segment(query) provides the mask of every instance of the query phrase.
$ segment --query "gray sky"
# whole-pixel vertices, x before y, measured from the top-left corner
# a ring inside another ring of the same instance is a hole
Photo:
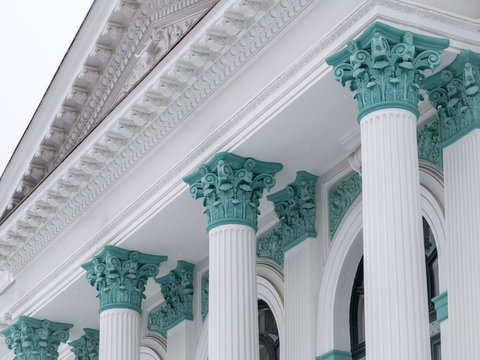
[[[0,173],[1,175],[41,100],[58,67],[88,11],[94,0],[28,0],[26,1],[3,1],[0,24],[0,69],[1,73],[0,102]]]

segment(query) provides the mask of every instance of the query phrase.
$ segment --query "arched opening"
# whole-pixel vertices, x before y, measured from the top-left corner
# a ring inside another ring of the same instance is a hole
[[[260,360],[280,360],[280,344],[278,328],[272,311],[266,302],[260,299],[258,302],[258,311],[259,333]]]
[[[425,218],[423,218],[423,227],[425,254],[425,258],[427,281],[427,288],[429,303],[430,338],[431,346],[432,360],[441,360],[441,346],[440,327],[436,319],[436,311],[433,303],[431,300],[439,294],[439,271],[437,245],[431,228]],[[365,324],[364,291],[363,256],[359,263],[356,273],[351,295],[350,306],[350,336],[352,360],[358,360],[365,359]]]

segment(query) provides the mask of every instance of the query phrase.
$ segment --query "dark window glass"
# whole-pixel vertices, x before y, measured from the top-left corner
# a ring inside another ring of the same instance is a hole
[[[258,300],[258,310],[259,334],[260,360],[280,360],[279,338],[277,325],[273,314],[271,310],[267,304],[262,300]]]

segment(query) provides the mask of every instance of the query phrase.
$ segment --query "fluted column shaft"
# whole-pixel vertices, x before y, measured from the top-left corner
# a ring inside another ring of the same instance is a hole
[[[195,355],[195,343],[191,340],[194,339],[194,326],[192,321],[188,320],[184,320],[179,324],[174,327],[168,331],[167,337],[168,341],[168,351],[167,360],[189,360],[194,359]]]
[[[480,354],[480,327],[480,313],[478,305],[480,293],[480,243],[479,239],[480,229],[480,130],[475,129],[443,150],[444,160],[445,209],[447,244],[449,282],[448,295],[448,319],[451,337],[451,352],[458,359],[472,359]]]
[[[259,360],[259,342],[256,273],[256,240],[255,231],[251,226],[233,224],[217,226],[209,231],[210,242],[209,269],[209,360]]]
[[[140,314],[134,310],[123,308],[115,308],[103,311],[100,315],[100,331],[99,354],[99,360],[140,360]]]
[[[363,208],[364,238],[364,273],[367,358],[371,360],[409,360],[430,359],[428,308],[426,285],[426,276],[419,196],[419,179],[416,134],[416,116],[411,112],[403,109],[389,108],[371,112],[361,119]]]

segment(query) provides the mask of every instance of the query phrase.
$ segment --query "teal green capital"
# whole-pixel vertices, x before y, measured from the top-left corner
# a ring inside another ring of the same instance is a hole
[[[432,301],[434,303],[437,314],[437,321],[440,322],[444,321],[444,320],[448,319],[448,292],[446,291],[433,298]]]
[[[201,281],[201,309],[202,321],[205,321],[209,308],[208,304],[209,298],[209,272],[205,272],[202,276]]]
[[[427,90],[430,101],[436,110],[440,125],[441,148],[443,148],[453,143],[474,129],[480,128],[480,56],[469,50],[463,50],[450,65],[440,72],[430,76],[423,81],[421,85],[423,89]]]
[[[267,196],[267,199],[274,203],[274,209],[278,217],[281,221],[282,245],[284,251],[285,251],[302,241],[308,238],[317,236],[315,226],[316,218],[315,195],[315,187],[318,177],[305,171],[298,171],[296,177],[295,181],[282,190],[273,194]]]
[[[165,338],[167,338],[167,332],[178,324],[185,320],[193,320],[193,272],[196,265],[180,260],[176,268],[167,275],[154,280],[161,285],[161,291],[165,301],[160,305],[149,313],[148,318],[147,326],[149,330],[158,332]]]
[[[84,335],[78,339],[67,344],[72,348],[70,349],[75,355],[75,360],[99,360],[99,331],[94,329],[84,328]]]
[[[217,226],[227,224],[241,224],[249,226],[257,230],[257,222],[259,202],[263,194],[264,189],[270,190],[275,184],[274,175],[284,167],[279,163],[265,162],[243,157],[227,152],[221,152],[216,155],[196,171],[183,179],[190,187],[190,194],[195,199],[203,197],[203,204],[208,217],[207,231]]]
[[[87,272],[86,276],[89,283],[97,290],[100,301],[99,313],[112,308],[125,308],[134,310],[141,313],[141,302],[145,297],[144,292],[146,283],[149,277],[157,276],[160,263],[167,260],[167,256],[159,256],[146,254],[134,251],[127,250],[110,245],[106,245],[104,249],[89,262],[81,265]]]
[[[1,332],[5,337],[5,343],[9,349],[13,350],[15,355],[15,360],[54,360],[58,358],[58,348],[61,343],[65,343],[68,339],[69,335],[69,329],[73,327],[72,324],[53,322],[46,320],[41,320],[25,316],[20,316],[18,320],[9,327]]]
[[[333,350],[329,352],[320,356],[316,356],[316,360],[352,360],[352,357],[350,352],[341,351],[337,350]]]
[[[282,270],[284,267],[284,245],[283,239],[284,233],[282,229],[282,224],[280,223],[265,233],[261,235],[257,238],[256,251],[258,258],[264,258],[274,261]]]
[[[420,35],[407,31],[400,30],[382,23],[376,22],[370,26],[356,39],[349,42],[347,47],[326,59],[327,64],[334,66],[334,78],[343,85],[350,81],[350,90],[355,93],[359,110],[358,121],[367,114],[373,111],[386,108],[402,108],[410,111],[419,116],[418,101],[424,99],[419,92],[419,82],[425,78],[427,69],[432,70],[440,65],[440,52],[449,46],[449,40]]]

